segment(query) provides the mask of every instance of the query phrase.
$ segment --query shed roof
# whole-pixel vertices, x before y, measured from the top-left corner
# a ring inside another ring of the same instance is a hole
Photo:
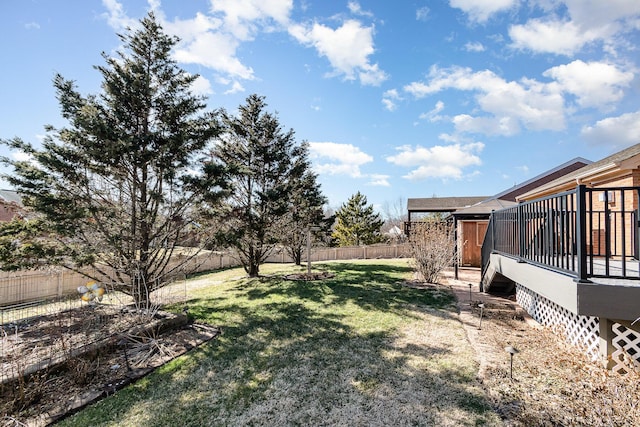
[[[488,216],[492,211],[507,208],[518,204],[519,203],[508,200],[504,200],[495,198],[491,198],[483,201],[472,206],[455,211],[453,214],[454,217],[459,218],[466,216],[476,216],[480,215],[488,217]]]
[[[487,196],[476,196],[474,197],[443,197],[421,198],[411,198],[407,200],[407,210],[410,212],[452,212],[462,208],[468,207],[480,202],[488,198]]]

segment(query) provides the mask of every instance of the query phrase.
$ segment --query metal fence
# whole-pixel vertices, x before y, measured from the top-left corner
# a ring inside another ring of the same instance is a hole
[[[488,264],[489,255],[493,252],[514,257],[522,261],[546,267],[572,275],[581,280],[597,277],[640,279],[638,264],[639,244],[638,201],[640,197],[640,187],[622,187],[588,188],[580,184],[576,189],[536,200],[525,202],[513,207],[493,212],[483,245],[482,255],[483,273]]]

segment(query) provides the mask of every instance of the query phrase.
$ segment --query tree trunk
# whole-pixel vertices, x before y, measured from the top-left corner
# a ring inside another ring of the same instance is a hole
[[[247,272],[248,272],[249,277],[258,277],[259,275],[259,264],[252,260],[250,263],[249,267]]]
[[[140,276],[136,276],[131,279],[132,283],[131,287],[132,291],[131,295],[133,298],[136,309],[141,310],[147,310],[151,308],[151,303],[150,296],[151,290],[149,285],[144,277]]]

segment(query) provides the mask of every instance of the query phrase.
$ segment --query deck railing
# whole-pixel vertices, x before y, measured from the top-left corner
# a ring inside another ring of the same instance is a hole
[[[535,200],[521,203],[517,206],[492,212],[482,248],[482,275],[486,271],[491,253],[498,253],[516,258],[520,261],[537,265],[574,276],[577,280],[586,281],[591,277],[640,279],[639,248],[638,201],[640,197],[640,187],[589,188],[580,184],[576,189]]]

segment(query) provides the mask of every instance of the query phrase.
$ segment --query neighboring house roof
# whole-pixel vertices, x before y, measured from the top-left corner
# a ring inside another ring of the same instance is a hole
[[[487,196],[479,196],[475,197],[444,197],[422,198],[411,198],[407,200],[407,210],[410,212],[452,212],[462,208],[468,207],[487,199]]]
[[[22,199],[21,197],[16,191],[12,190],[8,190],[4,189],[6,190],[0,190],[0,201],[4,201],[17,204],[17,205],[22,206]]]
[[[401,229],[397,226],[394,225],[391,229],[386,232],[385,234],[392,236],[399,236],[403,235],[403,233]]]
[[[613,179],[627,173],[627,171],[640,167],[640,144],[636,144],[600,160],[590,164],[554,180],[519,195],[516,200],[528,200],[575,188],[578,184],[583,184],[591,186],[597,186]]]

